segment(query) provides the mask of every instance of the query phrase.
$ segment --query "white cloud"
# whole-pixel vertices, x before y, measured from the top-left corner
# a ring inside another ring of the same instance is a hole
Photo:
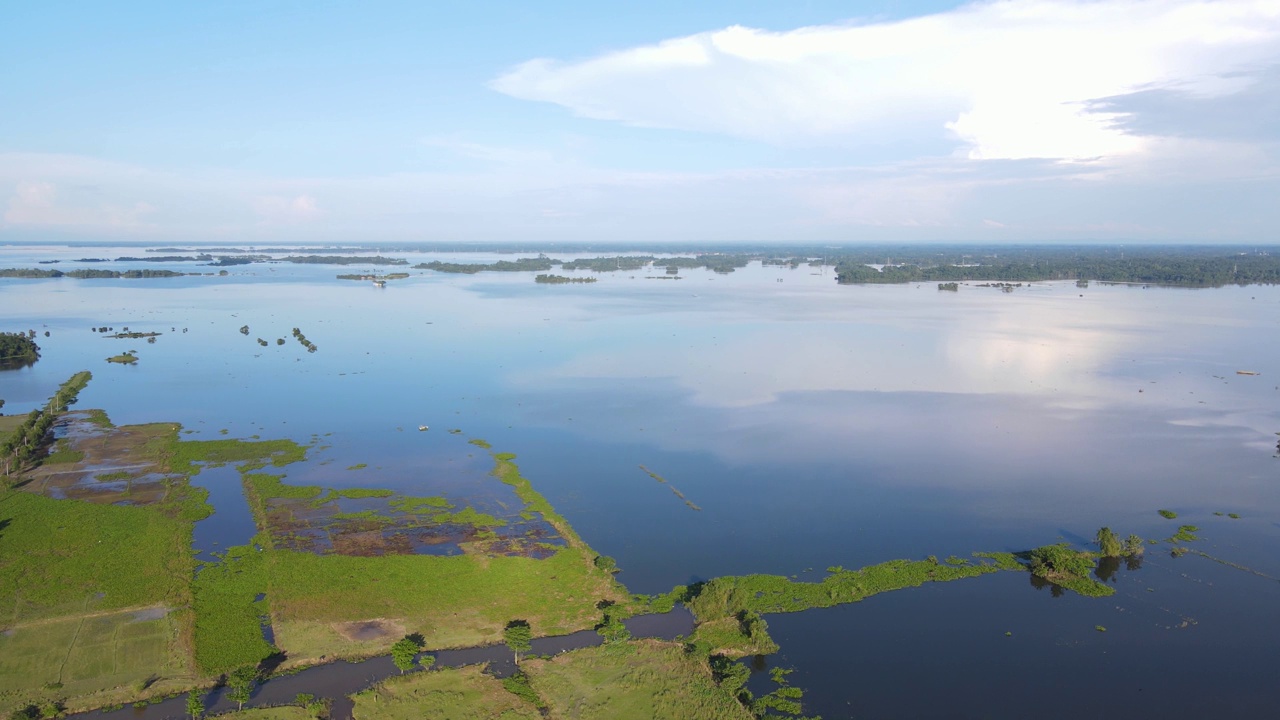
[[[1046,158],[1080,160],[1134,153],[1144,148],[1145,139],[1123,133],[1108,113],[1090,112],[1087,101],[1167,85],[1209,97],[1239,91],[1247,81],[1223,76],[1280,59],[1280,3],[1275,0],[1073,2],[1058,0],[972,4],[943,13],[895,22],[821,26],[777,32],[735,26],[573,62],[539,59],[526,62],[494,80],[491,87],[514,97],[561,104],[581,116],[641,126],[712,132],[785,144],[846,145],[904,139],[904,133],[933,133],[931,140],[951,134],[967,158]]]
[[[260,196],[254,199],[253,204],[255,210],[264,222],[273,223],[295,223],[308,221],[320,215],[321,211],[315,198],[308,194],[302,194],[292,197],[273,195]]]
[[[155,211],[155,207],[146,202],[139,201],[126,205],[115,204],[107,202],[61,201],[58,186],[48,181],[24,180],[17,183],[3,217],[4,224],[14,226],[75,227],[134,228],[141,224],[142,219]]]

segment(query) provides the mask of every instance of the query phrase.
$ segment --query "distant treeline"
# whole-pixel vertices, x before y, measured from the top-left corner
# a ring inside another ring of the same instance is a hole
[[[1280,257],[1264,253],[1228,254],[1185,253],[1166,249],[1148,249],[1120,252],[1110,249],[1067,254],[1052,249],[1044,252],[1022,251],[1011,257],[1007,254],[935,260],[878,257],[878,263],[892,262],[879,269],[867,266],[865,259],[840,261],[836,269],[837,281],[844,284],[925,282],[990,281],[1019,282],[1057,280],[1076,280],[1204,287],[1256,284],[1280,284]]]
[[[523,258],[513,261],[500,261],[490,264],[477,264],[449,263],[434,261],[414,265],[414,269],[424,269],[438,272],[462,274],[473,274],[483,271],[512,272],[533,271],[543,271],[550,270],[553,266],[563,264],[559,260],[543,257]]]
[[[449,263],[434,261],[415,265],[414,269],[424,269],[439,272],[473,274],[484,271],[498,272],[547,271],[558,265],[564,270],[588,269],[597,272],[605,272],[640,269],[656,262],[669,268],[706,268],[719,273],[728,273],[745,266],[757,257],[750,254],[702,254],[692,257],[659,258],[655,256],[612,256],[563,261],[543,256],[491,263]]]
[[[408,260],[378,256],[327,256],[310,255],[306,256],[289,256],[283,259],[286,262],[301,264],[361,265],[408,265]]]
[[[187,273],[166,270],[130,270],[124,271],[89,269],[83,269],[67,271],[17,268],[0,269],[0,278],[53,278],[66,277],[83,279],[114,278],[152,278],[181,277]]]
[[[209,261],[213,260],[213,256],[206,254],[195,256],[167,255],[166,256],[136,257],[125,256],[116,258],[116,262],[178,262]]]

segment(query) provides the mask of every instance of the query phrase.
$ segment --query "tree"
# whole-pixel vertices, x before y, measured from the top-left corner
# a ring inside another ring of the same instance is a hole
[[[247,336],[249,333],[249,326],[245,325],[240,328],[240,333]]]
[[[1096,538],[1102,556],[1107,557],[1119,557],[1122,553],[1121,543],[1119,539],[1109,527],[1103,527],[1098,530]]]
[[[505,626],[503,633],[504,643],[514,652],[516,665],[518,665],[520,653],[527,652],[531,649],[532,631],[528,622],[524,620],[513,620]]]
[[[255,666],[243,666],[232,671],[227,680],[228,691],[227,698],[238,704],[238,709],[243,709],[243,705],[251,699],[252,690],[258,675]]]
[[[198,720],[203,714],[205,709],[203,700],[198,691],[194,690],[188,694],[186,705],[186,713],[191,716],[192,720]]]
[[[1124,554],[1130,556],[1137,556],[1142,555],[1145,549],[1143,538],[1132,533],[1125,541]]]
[[[406,671],[410,670],[417,664],[416,657],[423,647],[419,636],[406,636],[392,645],[391,652],[393,661],[402,674]]]

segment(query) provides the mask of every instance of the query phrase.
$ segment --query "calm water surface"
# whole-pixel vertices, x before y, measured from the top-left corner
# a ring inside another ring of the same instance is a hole
[[[930,285],[837,287],[830,271],[752,266],[729,275],[687,270],[681,280],[645,279],[662,269],[604,274],[593,285],[536,286],[530,273],[451,276],[420,271],[383,289],[333,276],[370,268],[273,264],[228,268],[229,276],[140,280],[0,280],[0,328],[38,330],[43,359],[30,369],[0,373],[5,412],[25,412],[78,369],[95,372],[78,406],[105,408],[116,423],[180,421],[193,438],[288,437],[312,445],[307,462],[287,468],[288,482],[375,487],[485,501],[491,460],[470,438],[516,453],[522,470],[594,548],[617,559],[629,589],[647,593],[718,575],[763,572],[819,578],[828,565],[855,567],[894,558],[1022,549],[1059,540],[1086,541],[1101,526],[1161,539],[1177,529],[1154,511],[1169,507],[1202,529],[1195,549],[1254,570],[1257,575],[1193,555],[1170,559],[1165,545],[1152,546],[1141,569],[1116,572],[1117,596],[1093,600],[1035,589],[1024,574],[1005,574],[888,594],[840,608],[767,617],[782,651],[761,664],[794,667],[810,711],[828,717],[1135,717],[1156,711],[1250,717],[1280,697],[1280,627],[1274,620],[1280,573],[1280,461],[1274,458],[1280,422],[1280,288],[1190,290],[1046,283],[1008,293],[970,285],[950,294]],[[252,531],[234,472],[205,470],[219,515],[196,536],[203,552],[246,541]],[[0,266],[30,267],[53,253],[65,259],[141,255],[139,249],[41,249],[0,247]],[[154,343],[102,338],[89,329],[100,325],[165,333]],[[105,357],[136,348],[137,367],[108,365]],[[289,335],[295,326],[320,348],[310,355]],[[205,271],[218,268],[146,263],[135,266]]]

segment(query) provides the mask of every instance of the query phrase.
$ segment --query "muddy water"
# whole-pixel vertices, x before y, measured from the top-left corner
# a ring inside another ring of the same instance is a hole
[[[349,720],[353,705],[348,696],[389,677],[400,674],[389,656],[355,662],[339,661],[306,669],[298,673],[273,678],[257,687],[246,707],[256,707],[292,704],[298,694],[305,693],[332,700],[332,720]],[[455,667],[487,663],[489,673],[500,678],[510,676],[516,669],[513,654],[503,644],[465,649],[426,651],[436,658],[435,667]],[[671,612],[630,618],[624,622],[635,637],[671,640],[690,633],[694,624],[693,615],[683,608],[678,607]],[[116,711],[79,713],[68,717],[85,719],[180,720],[185,717],[186,700],[184,696],[139,708],[130,706]],[[595,631],[581,631],[568,635],[533,639],[530,655],[549,656],[602,644],[602,638]],[[234,710],[236,705],[225,697],[226,690],[220,687],[206,699],[206,711],[212,714]]]

